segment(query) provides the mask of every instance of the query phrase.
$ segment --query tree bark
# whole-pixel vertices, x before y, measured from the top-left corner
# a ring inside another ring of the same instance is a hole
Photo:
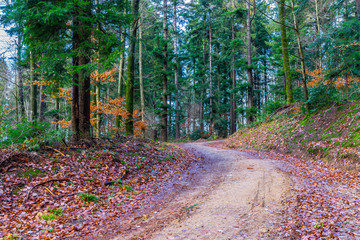
[[[127,71],[126,94],[126,107],[128,114],[125,123],[126,136],[132,136],[134,133],[134,121],[133,117],[134,103],[133,95],[134,93],[134,89],[135,67],[135,56],[136,38],[138,23],[138,16],[139,4],[140,0],[133,0],[132,5],[132,14],[133,20],[131,28],[131,32],[129,50],[127,64]]]
[[[290,103],[294,102],[293,94],[292,79],[290,69],[289,57],[289,53],[287,37],[285,22],[285,0],[281,0],[278,4],[279,12],[279,17],[281,33],[281,42],[283,59],[284,75],[285,73],[286,98],[287,104],[292,104]]]
[[[75,68],[83,67],[78,71],[73,76],[72,99],[72,141],[81,141],[88,142],[91,136],[90,133],[91,128],[90,121],[90,105],[91,101],[90,94],[90,74],[84,67],[90,63],[91,49],[87,44],[91,41],[91,35],[92,21],[83,18],[79,14],[78,8],[81,6],[74,5],[73,16],[73,48],[74,54],[72,63]],[[87,17],[91,16],[91,0],[84,1],[82,6],[84,13]]]
[[[98,45],[96,47],[97,51],[96,54],[97,68],[97,72],[95,84],[95,104],[97,108],[96,114],[95,131],[95,137],[99,139],[100,137],[100,131],[101,113],[99,112],[100,108],[100,83],[101,85],[100,78],[100,70],[101,72],[100,65],[100,53],[101,41],[100,37],[95,36],[97,39],[97,43]],[[98,21],[97,26],[97,31],[100,31],[100,24]],[[101,13],[100,12],[100,10],[98,7],[96,10],[97,14]],[[96,4],[98,5],[99,4],[99,0],[96,0]]]
[[[319,1],[321,0],[315,0],[315,10],[316,16],[317,32],[319,34],[321,34],[320,20],[319,15]],[[319,68],[322,68],[322,60],[321,47],[321,43],[318,50],[319,58]]]
[[[32,52],[30,51],[30,92],[30,121],[37,121],[37,86],[35,83],[35,75],[34,70],[35,72],[34,65],[34,58]]]
[[[265,55],[264,64],[264,103],[266,104],[268,100],[268,81],[267,66],[267,60]]]
[[[124,55],[125,49],[125,45],[126,37],[125,39],[126,33],[126,28],[123,28],[124,32],[122,33],[121,40],[121,44],[123,48],[123,49],[120,55],[119,62],[119,72],[118,81],[117,96],[118,98],[122,98],[123,96],[123,81],[124,83],[123,76],[125,61]],[[116,128],[120,128],[121,116],[116,116],[115,123]]]
[[[253,108],[254,108],[253,89],[253,83],[252,66],[252,62],[251,41],[251,5],[250,1],[251,0],[247,1],[247,22],[246,27],[247,33],[246,37],[247,43],[247,64],[248,62],[247,74],[249,87],[248,88],[248,110],[252,112]],[[251,122],[255,121],[255,117],[252,113],[248,113],[247,119],[247,123],[251,123]]]
[[[231,109],[230,113],[231,123],[230,134],[232,134],[236,132],[236,102],[235,97],[236,81],[235,62],[235,50],[236,49],[232,48],[231,67],[232,88],[231,99]],[[236,40],[235,39],[234,19],[232,19],[231,24],[232,35],[231,36],[232,41]]]
[[[299,53],[301,62],[301,70],[302,80],[304,91],[304,97],[305,103],[306,113],[309,117],[310,113],[310,107],[308,101],[308,97],[307,80],[305,66],[305,62],[303,50],[301,41],[299,29],[297,20],[295,12],[295,5],[294,0],[291,0],[292,8],[293,19],[294,21],[294,26],[297,40]]]
[[[360,0],[355,0],[355,10],[357,18],[360,20]]]
[[[25,117],[24,95],[23,92],[23,80],[21,63],[21,59],[22,43],[22,37],[20,33],[19,32],[18,37],[17,54],[17,72],[18,80],[17,84],[18,88],[18,100],[20,111],[20,117],[22,121]]]
[[[79,73],[79,120],[80,140],[85,141],[89,140],[91,136],[90,133],[91,128],[90,119],[90,106],[91,102],[90,89],[90,74],[86,69],[82,69]],[[91,29],[92,25],[91,21],[87,20],[79,21],[79,41],[80,45],[79,66],[85,66],[90,63],[91,49],[87,44],[91,39]],[[86,8],[85,13],[86,16],[91,16],[91,1],[87,1],[84,7]]]
[[[174,67],[174,75],[175,93],[175,137],[176,139],[180,138],[180,118],[179,99],[179,92],[178,73],[178,56],[177,31],[177,0],[174,0],[174,7],[173,5],[174,11],[174,19],[173,23],[174,33],[174,58],[175,62]]]
[[[59,119],[60,115],[59,117],[60,105],[60,100],[59,98],[55,98],[55,111],[56,109],[55,118],[55,129],[59,129],[59,125],[58,123]]]
[[[206,77],[206,50],[205,39],[203,39],[202,54],[203,61],[202,72],[203,75],[201,79],[200,96],[200,111],[199,113],[200,129],[203,133],[204,131],[204,88]],[[195,88],[195,83],[194,86]],[[193,130],[195,130],[194,128]]]
[[[163,105],[163,109],[161,119],[162,124],[161,125],[161,140],[163,141],[167,141],[167,130],[168,126],[167,122],[168,120],[168,116],[167,109],[168,111],[167,102],[167,86],[168,58],[167,43],[168,35],[167,14],[167,0],[163,0],[163,39],[164,43],[163,48],[163,70],[162,79],[163,91],[162,95]]]
[[[209,132],[211,136],[213,133],[213,90],[212,71],[212,30],[211,13],[211,9],[209,12],[209,87],[210,89],[209,96],[210,94],[209,99],[210,115],[210,119]]]
[[[42,83],[40,87],[40,95],[39,112],[39,122],[43,122],[45,121],[45,117],[44,114],[46,110],[47,106],[47,96],[44,94],[45,88],[44,84]]]

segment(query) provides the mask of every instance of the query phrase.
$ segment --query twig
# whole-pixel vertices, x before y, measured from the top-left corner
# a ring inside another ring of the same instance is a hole
[[[58,150],[50,146],[44,146],[47,148],[51,149],[56,152],[60,154],[65,157],[65,154]]]
[[[130,171],[129,169],[126,169],[124,173],[121,177],[116,180],[105,182],[105,186],[107,186],[117,183],[121,183],[122,181]]]
[[[37,184],[30,189],[27,193],[25,198],[23,202],[24,204],[27,201],[32,190],[39,186],[43,185],[49,182],[58,181],[69,181],[69,179],[50,179],[52,180],[48,180],[44,182],[42,182],[38,184]]]
[[[50,194],[54,196],[54,195],[51,190],[50,190],[46,187],[44,187]]]
[[[79,194],[79,192],[75,193],[67,194],[60,195],[56,197],[53,198],[57,199],[60,199],[64,197],[71,196]]]

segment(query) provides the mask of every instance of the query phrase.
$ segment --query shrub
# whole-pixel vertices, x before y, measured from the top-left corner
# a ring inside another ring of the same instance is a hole
[[[13,146],[32,151],[38,150],[41,146],[48,145],[60,142],[66,138],[67,130],[63,128],[56,130],[51,129],[51,125],[48,123],[31,122],[27,121],[24,121],[20,123],[14,124],[3,122],[0,127],[0,147],[4,147]]]

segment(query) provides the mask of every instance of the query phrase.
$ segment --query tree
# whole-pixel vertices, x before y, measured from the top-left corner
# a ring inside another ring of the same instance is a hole
[[[279,12],[279,17],[281,33],[281,41],[282,49],[283,61],[284,71],[286,86],[286,96],[287,104],[291,104],[294,101],[293,94],[292,79],[290,70],[289,55],[288,45],[287,38],[285,20],[285,0],[280,0],[278,4]]]
[[[129,50],[127,62],[127,71],[126,94],[126,110],[128,111],[128,115],[126,119],[126,136],[130,136],[134,134],[134,121],[133,117],[134,105],[134,90],[135,68],[135,51],[136,39],[138,24],[138,16],[139,4],[140,0],[133,0],[132,5],[132,19],[131,33],[129,43]]]
[[[247,2],[247,11],[246,32],[247,52],[247,68],[248,88],[248,106],[247,121],[250,123],[254,121],[255,121],[255,117],[253,113],[254,109],[254,91],[253,87],[254,81],[253,81],[252,60],[251,39],[251,23],[253,18],[251,16],[251,5],[250,0],[248,1]]]

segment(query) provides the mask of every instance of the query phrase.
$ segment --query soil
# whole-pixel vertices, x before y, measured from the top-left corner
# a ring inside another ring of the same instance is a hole
[[[191,166],[185,173],[174,176],[173,180],[165,187],[158,196],[156,207],[140,213],[131,224],[128,229],[113,239],[155,239],[159,240],[172,239],[218,239],[266,239],[277,238],[272,235],[275,221],[281,208],[281,202],[290,196],[293,183],[289,176],[280,170],[286,162],[262,158],[252,153],[241,151],[219,148],[221,141],[215,141],[210,143],[208,142],[186,143],[181,146],[202,159]]]

